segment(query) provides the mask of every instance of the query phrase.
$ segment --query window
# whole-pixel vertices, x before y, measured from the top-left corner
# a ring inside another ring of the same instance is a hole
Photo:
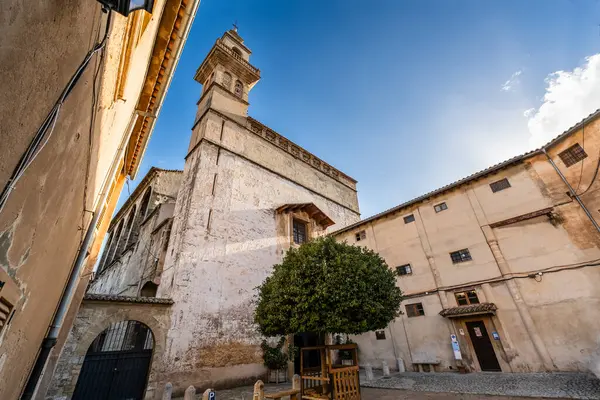
[[[404,217],[404,223],[407,224],[415,221],[415,218],[413,214],[411,214],[409,215]]]
[[[438,213],[442,211],[447,210],[448,208],[445,202],[442,202],[442,203],[435,205],[434,208],[435,212]]]
[[[410,317],[414,317],[426,315],[424,313],[424,309],[422,303],[415,303],[413,304],[407,304],[405,307],[407,316]]]
[[[223,79],[222,82],[223,86],[227,88],[228,90],[232,90],[230,89],[232,78],[231,74],[227,72],[226,71],[223,75]]]
[[[363,230],[358,232],[355,235],[356,241],[366,240],[366,231]]]
[[[240,50],[236,47],[232,47],[232,51],[236,57],[237,56],[238,58],[242,58],[242,54]]]
[[[407,265],[404,265],[396,267],[396,271],[398,275],[402,276],[403,275],[408,275],[412,274],[412,269],[410,264],[405,264]]]
[[[295,244],[301,244],[306,242],[307,240],[307,226],[305,222],[295,219],[293,219],[293,240]]]
[[[234,92],[236,96],[242,98],[243,94],[243,89],[242,82],[238,80],[237,80],[235,84]]]
[[[157,291],[158,286],[153,282],[149,281],[145,283],[141,289],[140,294],[141,297],[156,297]]]
[[[494,182],[490,184],[490,187],[493,193],[506,189],[511,187],[511,186],[507,178],[504,178],[504,179]]]
[[[468,249],[463,249],[450,253],[450,254],[452,261],[455,264],[473,260]]]
[[[567,168],[577,163],[587,157],[587,155],[583,148],[577,143],[558,154],[561,159]]]
[[[384,330],[377,330],[379,331],[375,331],[377,341],[378,340],[384,340],[386,339],[385,332]]]
[[[0,298],[0,332],[2,332],[2,329],[10,322],[11,314],[13,307],[5,298]]]
[[[455,293],[455,297],[457,301],[457,304],[463,306],[461,305],[480,304],[477,294],[475,290],[470,290],[468,291],[459,292]]]

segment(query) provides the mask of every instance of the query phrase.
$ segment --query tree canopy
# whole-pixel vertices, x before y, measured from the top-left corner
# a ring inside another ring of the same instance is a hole
[[[396,286],[396,275],[387,265],[383,258],[371,250],[338,242],[333,237],[317,238],[297,248],[291,248],[286,254],[282,263],[275,265],[272,274],[258,287],[257,304],[255,315],[255,321],[263,335],[268,336],[292,334],[305,332],[358,334],[384,328],[398,315],[402,296],[401,290]]]

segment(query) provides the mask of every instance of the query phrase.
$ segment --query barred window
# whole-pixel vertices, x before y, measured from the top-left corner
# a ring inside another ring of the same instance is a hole
[[[558,154],[561,159],[567,168],[573,165],[586,158],[587,155],[583,148],[577,143],[562,152]]]
[[[422,303],[415,303],[413,304],[409,304],[405,305],[405,306],[407,317],[414,317],[426,315],[424,313],[424,309]]]
[[[434,208],[435,212],[438,213],[440,212],[448,209],[447,204],[444,202],[441,203],[434,206]]]
[[[356,241],[358,241],[365,240],[366,238],[366,232],[367,231],[363,230],[356,233],[355,236]]]
[[[494,182],[490,184],[490,187],[493,193],[506,189],[511,187],[511,186],[507,178],[504,178],[504,179]]]
[[[407,265],[404,265],[396,267],[396,271],[398,275],[402,276],[403,275],[407,275],[412,274],[412,269],[410,264],[405,264]]]
[[[453,263],[455,264],[473,260],[468,249],[462,249],[457,251],[453,252],[450,253],[451,258]]]
[[[411,214],[409,215],[404,217],[404,223],[407,224],[415,221],[415,218],[413,214]]]
[[[307,228],[306,223],[297,219],[293,219],[293,239],[294,243],[298,244],[302,244],[306,242],[307,240]]]

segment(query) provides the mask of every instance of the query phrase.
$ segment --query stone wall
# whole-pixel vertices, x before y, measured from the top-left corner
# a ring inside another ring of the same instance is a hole
[[[164,385],[159,385],[164,366],[159,362],[164,355],[166,334],[169,325],[170,315],[170,304],[163,304],[109,300],[84,300],[71,330],[56,367],[52,382],[46,394],[45,399],[60,400],[70,399],[74,392],[89,346],[97,336],[114,323],[131,320],[140,322],[149,327],[152,332],[154,340],[154,346],[145,398],[147,400],[160,398]]]

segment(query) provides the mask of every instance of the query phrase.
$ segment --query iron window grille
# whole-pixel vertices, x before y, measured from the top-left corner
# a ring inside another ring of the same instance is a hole
[[[358,241],[365,240],[366,238],[366,232],[367,231],[363,230],[356,233],[355,236],[356,241]]]
[[[415,218],[413,214],[411,214],[409,215],[404,217],[404,223],[407,224],[415,221]]]
[[[479,304],[480,302],[478,298],[477,294],[475,290],[471,290],[467,291],[459,292],[455,293],[455,297],[458,305],[464,305]]]
[[[493,193],[506,189],[511,187],[511,186],[507,178],[504,178],[504,179],[494,182],[490,184],[490,187]]]
[[[425,315],[424,310],[422,303],[412,303],[414,304],[409,304],[405,305],[405,306],[407,317],[414,317],[421,316]]]
[[[450,253],[451,258],[453,263],[455,264],[464,262],[469,261],[473,260],[472,259],[471,255],[468,249],[463,249]]]
[[[438,213],[440,212],[448,209],[447,204],[444,202],[441,203],[434,206],[434,208],[435,212]]]
[[[405,264],[407,265],[398,266],[396,269],[397,274],[401,276],[404,275],[408,275],[412,274],[412,269],[410,264]]]
[[[375,332],[376,338],[378,340],[385,340],[386,338],[385,331],[383,330],[379,330]]]
[[[307,240],[307,226],[305,222],[295,219],[293,219],[293,240],[295,244],[300,244],[298,245],[305,243]]]
[[[587,155],[583,148],[577,143],[562,152],[558,154],[561,159],[567,168],[573,165],[586,158]]]

